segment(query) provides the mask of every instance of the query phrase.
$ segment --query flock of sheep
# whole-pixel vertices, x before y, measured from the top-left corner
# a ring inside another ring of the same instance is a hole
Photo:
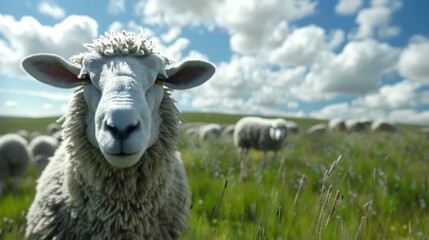
[[[6,186],[7,179],[12,177],[13,181],[12,189],[18,192],[18,186],[19,180],[22,175],[27,169],[28,166],[31,162],[35,164],[38,176],[43,170],[48,162],[48,158],[52,156],[59,145],[61,140],[60,133],[60,128],[58,124],[54,123],[48,125],[48,130],[52,135],[43,135],[38,132],[35,132],[31,134],[26,130],[21,130],[16,133],[10,133],[0,136],[0,198]]]
[[[154,44],[144,37],[124,32],[106,34],[85,45],[87,51],[72,57],[69,61],[53,54],[37,54],[26,57],[22,63],[24,70],[40,82],[59,88],[77,88],[69,105],[61,119],[61,136],[40,136],[29,139],[23,130],[18,134],[7,134],[0,137],[0,194],[8,177],[19,177],[26,169],[30,161],[34,161],[39,170],[40,176],[37,181],[36,194],[27,215],[26,239],[178,239],[186,230],[189,214],[191,196],[184,167],[179,153],[176,149],[181,131],[179,113],[170,94],[172,89],[183,90],[201,85],[214,74],[215,68],[211,63],[201,60],[192,60],[176,63],[154,50]],[[241,151],[242,157],[240,179],[244,181],[246,177],[247,151],[252,148],[263,151],[267,162],[267,151],[280,151],[288,133],[299,133],[298,124],[282,119],[265,119],[254,117],[245,117],[234,124],[223,128],[220,124],[198,125],[193,127],[189,124],[181,126],[186,134],[195,135],[202,139],[215,138],[223,134],[233,136],[234,143]],[[308,134],[319,134],[329,130],[359,130],[367,127],[368,123],[335,121],[327,125],[318,125],[308,129]],[[392,125],[373,122],[371,128],[375,131],[396,131]],[[58,132],[58,127],[50,126],[52,134]]]

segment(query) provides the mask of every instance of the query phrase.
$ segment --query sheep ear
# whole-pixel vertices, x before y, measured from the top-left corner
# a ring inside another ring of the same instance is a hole
[[[183,62],[179,64],[174,65],[166,69],[166,71],[168,78],[164,80],[166,86],[171,88],[180,90],[192,88],[200,85],[207,81],[214,74],[215,70],[214,65],[208,62],[200,60],[189,60]]]
[[[28,56],[22,60],[22,66],[24,70],[36,79],[40,81],[49,85],[61,88],[72,88],[81,85],[81,80],[77,78],[80,71],[80,68],[68,61],[64,59],[59,56],[52,54],[36,54]]]

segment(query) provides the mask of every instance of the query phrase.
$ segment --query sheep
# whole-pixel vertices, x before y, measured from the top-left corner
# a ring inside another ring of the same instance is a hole
[[[232,137],[234,132],[235,126],[235,124],[230,124],[226,126],[222,129],[221,134],[221,135],[226,137],[227,136],[231,137],[231,135]]]
[[[30,141],[29,148],[34,164],[35,163],[37,170],[39,176],[46,166],[48,162],[48,158],[54,155],[54,153],[57,148],[59,144],[59,142],[55,137],[46,135],[39,135]]]
[[[345,122],[346,128],[348,131],[353,132],[361,132],[365,130],[368,124],[368,122],[366,121],[361,121],[357,119],[350,119]]]
[[[245,181],[247,176],[247,171],[246,167],[247,163],[247,153],[250,148],[263,151],[264,153],[263,163],[267,163],[268,157],[267,155],[268,151],[274,151],[275,159],[277,158],[277,152],[283,147],[283,143],[287,136],[287,128],[286,121],[280,118],[274,119],[269,119],[257,117],[243,117],[236,123],[233,137],[234,145],[241,150],[240,177],[240,181]]]
[[[293,121],[286,121],[288,133],[298,134],[299,132],[299,127],[297,123]]]
[[[54,122],[55,123],[50,123],[47,127],[47,131],[51,134],[53,134],[57,132],[61,131],[61,127],[58,123]]]
[[[221,133],[221,130],[222,128],[220,124],[212,123],[211,124],[207,124],[200,127],[198,131],[198,136],[200,140],[215,139],[219,137]]]
[[[375,120],[371,125],[371,131],[374,132],[388,132],[393,133],[397,131],[397,129],[393,124],[386,122],[382,120]]]
[[[19,135],[14,133],[9,133],[4,135],[0,136],[0,198],[2,195],[3,189],[5,188],[7,179],[10,177],[14,178],[13,187],[14,190],[18,190],[18,186],[19,180],[22,175],[26,170],[29,164],[30,158],[27,147],[28,143],[26,139]]]
[[[316,124],[312,126],[308,129],[307,130],[307,134],[310,135],[315,135],[324,134],[327,130],[328,128],[326,124],[322,123],[318,124]]]
[[[138,35],[124,31],[117,33],[107,33],[90,44],[85,45],[88,51],[74,56],[68,61],[58,56],[50,54],[37,54],[26,57],[22,62],[24,70],[41,82],[60,88],[77,88],[70,103],[60,121],[62,125],[63,140],[38,180],[35,198],[28,212],[27,218],[26,239],[177,239],[182,235],[187,226],[190,204],[190,192],[184,167],[180,155],[176,150],[180,131],[179,124],[180,117],[171,95],[173,89],[187,89],[201,85],[215,73],[215,66],[207,61],[197,60],[190,60],[175,64],[169,59],[154,51],[153,43],[145,39],[144,34]]]
[[[333,118],[335,119],[331,119],[328,123],[328,126],[329,130],[334,131],[345,131],[346,129],[346,125],[344,121],[342,119],[338,118]]]

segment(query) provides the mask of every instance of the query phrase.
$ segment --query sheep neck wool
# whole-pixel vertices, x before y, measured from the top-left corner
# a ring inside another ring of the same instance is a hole
[[[107,239],[112,236],[119,236],[126,239],[151,233],[160,226],[153,226],[160,223],[152,219],[160,216],[159,207],[171,192],[169,181],[179,181],[170,178],[174,174],[171,161],[175,159],[174,155],[179,133],[179,115],[172,98],[169,90],[165,89],[163,99],[159,111],[160,116],[163,120],[160,126],[159,139],[143,155],[139,162],[132,167],[121,169],[112,167],[104,158],[99,149],[91,145],[86,136],[86,127],[84,119],[88,111],[82,90],[78,90],[69,106],[69,110],[62,119],[64,128],[63,135],[67,147],[66,151],[69,155],[71,171],[67,171],[66,183],[70,192],[70,204],[75,207],[71,214],[73,216],[85,215],[89,222],[84,222],[65,220],[70,224],[69,228],[76,228],[78,232],[85,228],[91,235],[91,239],[96,234],[105,234],[95,238]],[[164,216],[168,218],[178,218],[173,221],[182,226],[177,229],[185,228],[188,216],[184,207],[188,192],[183,190],[182,201],[177,201],[177,208],[181,208],[185,214],[181,216]],[[168,239],[172,236],[181,234],[178,232],[164,236],[160,235],[161,239]]]

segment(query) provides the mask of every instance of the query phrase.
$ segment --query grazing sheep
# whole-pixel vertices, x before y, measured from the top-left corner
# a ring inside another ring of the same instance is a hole
[[[20,176],[24,173],[28,166],[30,158],[27,148],[28,143],[26,139],[19,135],[14,133],[11,133],[0,136],[0,198],[6,183],[7,179],[10,177],[14,178],[14,182],[13,189],[18,191],[18,184]]]
[[[392,124],[384,121],[382,120],[376,120],[378,121],[374,121],[371,125],[371,131],[376,132],[388,132],[393,133],[397,131],[396,127]]]
[[[233,136],[234,130],[235,128],[235,124],[230,124],[226,126],[222,129],[221,134],[223,136]]]
[[[29,139],[29,135],[30,135],[29,131],[24,129],[20,129],[22,130],[18,130],[16,133],[21,136],[25,139],[27,140]]]
[[[298,134],[299,132],[299,127],[297,123],[293,121],[286,121],[286,125],[287,127],[288,133]]]
[[[210,124],[207,124],[200,127],[198,131],[198,135],[199,139],[204,140],[211,139],[215,139],[219,137],[221,133],[221,129],[222,129],[221,125],[214,123]]]
[[[344,131],[346,130],[346,126],[345,122],[342,119],[336,118],[329,120],[328,126],[329,130],[334,131]]]
[[[328,131],[327,130],[328,128],[326,124],[320,123],[321,124],[316,124],[312,126],[307,130],[307,134],[310,135],[316,135],[323,134]]]
[[[350,119],[345,122],[346,128],[348,131],[353,132],[361,132],[365,130],[367,126],[367,122],[366,121],[364,122],[357,119]]]
[[[51,136],[44,135],[40,135],[31,140],[31,141],[29,145],[29,150],[31,154],[34,163],[35,163],[38,173],[39,174],[42,172],[48,163],[49,159],[49,157],[53,156],[55,151],[58,147],[59,143],[57,139]]]
[[[177,239],[183,234],[189,217],[190,193],[184,168],[180,155],[176,150],[180,131],[179,124],[180,117],[171,95],[171,89],[186,89],[205,83],[214,73],[215,69],[213,65],[205,61],[191,60],[172,65],[170,60],[153,51],[153,43],[146,40],[143,35],[138,36],[124,31],[120,33],[106,34],[86,45],[89,51],[71,58],[72,63],[55,55],[42,54],[29,56],[22,63],[25,70],[31,75],[40,81],[56,87],[69,88],[80,86],[76,91],[62,119],[63,141],[38,180],[35,197],[27,216],[26,239]]]
[[[53,134],[61,130],[61,128],[60,124],[56,123],[50,123],[47,127],[47,131],[51,134]]]
[[[247,153],[250,148],[263,151],[264,153],[264,159],[263,161],[265,164],[268,160],[267,151],[274,151],[275,159],[277,158],[277,152],[280,150],[287,135],[287,130],[286,121],[280,118],[274,119],[268,119],[257,117],[244,117],[236,123],[233,137],[235,146],[241,149],[241,166],[240,181],[245,181],[247,173],[246,167],[247,163]]]

